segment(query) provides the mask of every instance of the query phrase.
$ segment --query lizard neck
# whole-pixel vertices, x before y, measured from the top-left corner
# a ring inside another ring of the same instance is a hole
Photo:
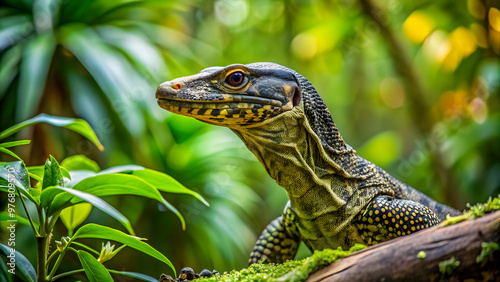
[[[315,211],[315,207],[323,209],[338,209],[345,205],[347,200],[354,192],[353,178],[357,174],[349,168],[343,165],[343,160],[349,160],[356,156],[355,151],[344,143],[339,134],[339,139],[335,140],[334,144],[340,144],[337,148],[325,149],[325,141],[320,138],[311,127],[308,119],[305,115],[301,105],[257,126],[237,128],[232,129],[261,163],[272,178],[287,191],[292,207],[308,213]],[[320,201],[329,201],[328,205],[321,205]]]

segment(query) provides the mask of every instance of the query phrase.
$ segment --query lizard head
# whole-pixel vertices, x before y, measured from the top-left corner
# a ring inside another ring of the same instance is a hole
[[[157,102],[160,107],[174,113],[195,118],[207,123],[230,127],[258,124],[282,113],[291,110],[301,102],[301,94],[300,87],[294,72],[277,64],[269,63],[256,63],[245,65],[236,64],[225,67],[213,67],[205,69],[195,75],[179,78],[162,83],[156,91]]]

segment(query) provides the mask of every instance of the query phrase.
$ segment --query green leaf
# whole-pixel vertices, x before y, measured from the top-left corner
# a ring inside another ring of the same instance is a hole
[[[29,220],[25,218],[18,215],[14,215],[14,217],[9,216],[11,215],[11,214],[7,212],[1,212],[0,215],[0,222],[6,221],[9,220],[15,220],[20,224],[24,224],[29,226],[30,224]],[[36,224],[35,225],[36,227]]]
[[[7,90],[17,76],[19,69],[19,64],[21,60],[23,54],[22,50],[25,44],[20,44],[16,46],[17,47],[2,50],[2,58],[0,59],[0,63],[2,66],[0,69],[0,98],[4,101],[3,97],[9,92]],[[0,34],[0,41],[4,42],[8,42],[12,45],[14,42],[13,37],[10,37],[11,40],[5,40]]]
[[[169,260],[162,254],[146,243],[134,236],[128,235],[118,230],[114,229],[108,227],[95,224],[87,224],[78,229],[71,239],[74,240],[81,238],[92,238],[110,240],[116,241],[126,245],[142,252],[163,262],[169,266],[173,271],[175,277],[175,269]]]
[[[91,194],[70,188],[51,186],[44,190],[41,195],[41,204],[47,211],[47,215],[51,216],[62,208],[84,201],[89,203],[119,221],[131,234],[135,234],[131,225],[128,219],[113,207],[101,199]],[[72,196],[76,196],[76,198]]]
[[[95,134],[93,130],[87,122],[81,119],[62,117],[53,116],[45,114],[40,114],[40,115],[19,123],[5,130],[0,133],[0,139],[3,139],[11,135],[25,127],[35,124],[40,123],[47,123],[56,126],[60,127],[64,127],[71,130],[76,132],[82,135],[88,139],[96,145],[99,150],[104,150],[104,148]]]
[[[84,270],[89,281],[92,282],[108,281],[113,282],[113,280],[108,270],[89,253],[82,250],[78,250],[77,254]]]
[[[145,169],[143,170],[136,170],[131,174],[139,177],[143,179],[155,187],[159,190],[164,192],[175,193],[180,193],[192,195],[202,202],[207,206],[210,204],[198,193],[187,188],[170,176],[166,174],[156,171],[149,169]]]
[[[129,90],[140,84],[143,79],[135,67],[131,65],[126,56],[104,42],[101,36],[94,27],[86,27],[74,32],[68,33],[68,36],[62,38],[61,44],[75,56],[82,64],[102,90],[102,92],[111,101],[120,101],[119,109],[116,111],[126,111],[126,114],[120,116],[129,131],[134,135],[142,132],[142,128],[144,116],[137,104],[133,99],[132,94]]]
[[[61,166],[65,168],[69,171],[82,170],[86,170],[91,171],[96,173],[100,171],[101,170],[99,166],[95,161],[90,159],[83,155],[75,155],[64,159],[61,163]]]
[[[15,250],[15,265],[16,275],[24,281],[34,282],[37,281],[36,272],[34,268],[27,258],[21,253]],[[0,249],[5,257],[9,260],[8,258],[11,254],[11,248],[7,246],[0,243]]]
[[[51,156],[50,155],[50,159],[47,160],[44,167],[43,183],[42,187],[42,191],[46,188],[52,186],[63,186],[64,182],[63,176],[59,165],[56,159]]]
[[[16,154],[10,150],[6,149],[7,148],[14,147],[16,146],[29,144],[32,141],[28,140],[19,140],[21,141],[16,141],[10,142],[0,143],[0,152],[3,152],[10,155],[15,158],[22,161],[22,159]]]
[[[17,105],[16,120],[24,120],[36,113],[35,112],[40,102],[45,86],[47,76],[56,44],[54,39],[52,33],[45,33],[40,34],[29,42],[26,47],[22,59],[19,76],[18,101],[21,101]],[[0,139],[4,138],[0,133]]]
[[[40,166],[31,166],[27,167],[28,170],[30,174],[33,174],[39,177],[39,178],[43,178],[44,168],[46,166],[42,165]]]
[[[159,201],[178,216],[181,222],[183,230],[185,227],[184,219],[178,210],[163,198],[163,197],[156,188],[137,176],[126,174],[104,174],[86,178],[77,183],[73,187],[73,189],[100,197],[102,196],[123,195],[134,195],[146,197]],[[61,209],[70,205],[78,203],[82,201],[67,194],[60,194],[53,191],[49,193],[42,193],[41,199],[43,206],[47,207],[47,214],[50,216]]]
[[[2,280],[2,282],[12,282],[13,280],[13,275],[8,272],[7,265],[4,263],[0,263],[0,277],[2,277],[6,279],[7,280]]]
[[[17,141],[13,141],[11,142],[0,143],[0,147],[7,148],[14,147],[16,146],[30,144],[31,140],[21,140]]]
[[[0,152],[3,152],[10,155],[15,158],[21,161],[23,160],[18,156],[18,155],[11,151],[5,148],[1,147],[0,148]]]
[[[71,176],[68,170],[65,168],[61,166],[60,165],[61,172],[63,176],[70,179],[71,181]]]
[[[135,272],[120,271],[114,270],[107,270],[112,273],[113,273],[127,276],[141,280],[146,281],[154,282],[158,282],[158,279],[147,275]]]
[[[72,234],[72,231],[86,219],[90,213],[92,209],[92,205],[87,203],[82,203],[66,208],[61,212],[60,217],[63,223],[70,232],[68,233]]]
[[[3,163],[0,167],[0,186],[4,186],[5,190],[3,189],[1,190],[5,192],[10,182],[11,183],[20,189],[20,192],[29,199],[34,202],[36,202],[30,194],[30,184],[28,171],[22,161],[18,161],[14,162]]]

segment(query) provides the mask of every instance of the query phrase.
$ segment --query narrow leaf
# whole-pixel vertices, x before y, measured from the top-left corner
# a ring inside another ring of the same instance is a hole
[[[9,220],[15,220],[17,224],[18,223],[21,224],[30,225],[30,224],[29,220],[25,218],[18,215],[12,214],[8,212],[1,212],[0,215],[0,222],[3,222]],[[12,215],[14,216],[11,216]]]
[[[14,147],[16,146],[30,144],[31,140],[21,140],[17,141],[13,141],[11,142],[0,143],[0,147],[7,148]]]
[[[149,169],[145,169],[143,170],[135,170],[132,174],[139,177],[143,179],[159,190],[164,192],[189,194],[195,197],[207,206],[210,204],[198,193],[187,188],[170,176],[166,174],[156,171]]]
[[[61,208],[71,205],[76,204],[71,202],[72,196],[68,197],[68,193],[73,195],[80,199],[89,203],[119,221],[127,230],[130,234],[135,234],[131,225],[128,219],[113,207],[107,203],[103,200],[91,194],[76,190],[71,188],[66,188],[53,186],[46,189],[42,192],[40,200],[42,205],[47,211],[48,216],[52,215]],[[52,203],[57,201],[64,197],[62,204],[56,205],[60,208],[54,211]],[[50,199],[54,199],[51,203]],[[61,192],[56,190],[63,190]]]
[[[41,114],[37,116],[19,123],[5,130],[0,133],[0,139],[3,139],[15,133],[23,128],[34,124],[41,123],[45,123],[60,127],[64,127],[71,130],[76,132],[82,135],[88,139],[96,145],[99,150],[104,150],[104,148],[97,137],[95,133],[88,123],[81,119],[62,117],[53,116],[45,114]]]
[[[44,33],[37,36],[28,43],[24,51],[21,64],[20,71],[17,108],[16,115],[17,113],[16,120],[24,120],[36,113],[35,112],[40,102],[43,93],[48,72],[56,45],[52,33]],[[4,138],[0,133],[0,139]]]
[[[184,219],[178,210],[167,201],[163,197],[156,188],[137,176],[126,174],[103,174],[90,177],[84,179],[74,185],[73,189],[87,193],[99,197],[103,196],[122,195],[135,195],[150,198],[159,201],[175,214],[177,215],[181,222],[183,230],[185,227],[185,223]],[[53,191],[49,193],[43,193],[41,198],[43,206],[47,206],[48,210],[47,211],[49,216],[67,206],[83,201],[66,194],[61,194],[57,191]]]
[[[0,147],[0,152],[6,153],[7,154],[21,161],[23,160],[16,154],[10,150],[6,149],[7,148]]]
[[[78,256],[86,275],[90,282],[96,282],[107,281],[114,282],[108,270],[89,253],[82,250],[79,250],[77,253]]]
[[[106,169],[99,172],[98,174],[103,174],[122,173],[131,172],[139,170],[144,170],[144,167],[136,165],[125,165],[121,166],[117,166]]]
[[[15,267],[17,276],[24,281],[34,282],[37,281],[36,272],[34,268],[27,258],[21,253],[17,251],[14,252],[15,258]],[[0,248],[2,255],[9,259],[12,254],[11,251],[12,249],[6,245],[0,244]]]
[[[74,240],[81,238],[95,238],[100,239],[111,240],[119,242],[142,252],[163,262],[169,266],[174,272],[175,277],[175,269],[169,260],[162,254],[148,244],[142,241],[134,236],[128,235],[118,230],[114,229],[108,227],[95,224],[87,224],[78,229],[71,239]]]

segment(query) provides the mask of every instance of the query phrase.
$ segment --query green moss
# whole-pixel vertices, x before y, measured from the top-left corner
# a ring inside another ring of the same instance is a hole
[[[417,259],[418,258],[422,259],[426,257],[426,253],[424,251],[420,251],[417,255]]]
[[[498,243],[492,242],[482,242],[481,247],[482,245],[482,250],[480,254],[476,259],[476,263],[481,263],[482,267],[483,266],[489,261],[493,261],[493,253],[500,248]]]
[[[290,260],[282,264],[254,264],[246,268],[239,271],[234,270],[228,273],[224,273],[223,275],[206,278],[201,278],[196,280],[197,282],[208,281],[303,281],[311,274],[321,269],[327,265],[339,259],[347,256],[353,252],[366,248],[366,245],[356,244],[347,251],[343,251],[340,247],[337,250],[327,249],[320,251],[315,251],[312,256],[301,260]]]
[[[473,206],[467,204],[468,209],[464,211],[462,215],[451,217],[447,216],[447,219],[441,223],[441,226],[445,226],[455,224],[462,221],[468,220],[472,220],[476,218],[480,217],[489,212],[497,210],[500,210],[500,193],[497,197],[493,198],[490,197],[486,203],[479,203]]]
[[[440,263],[439,264],[439,269],[445,278],[446,277],[450,276],[456,268],[460,265],[460,261],[456,260],[455,257],[452,257],[451,259],[443,261]]]

